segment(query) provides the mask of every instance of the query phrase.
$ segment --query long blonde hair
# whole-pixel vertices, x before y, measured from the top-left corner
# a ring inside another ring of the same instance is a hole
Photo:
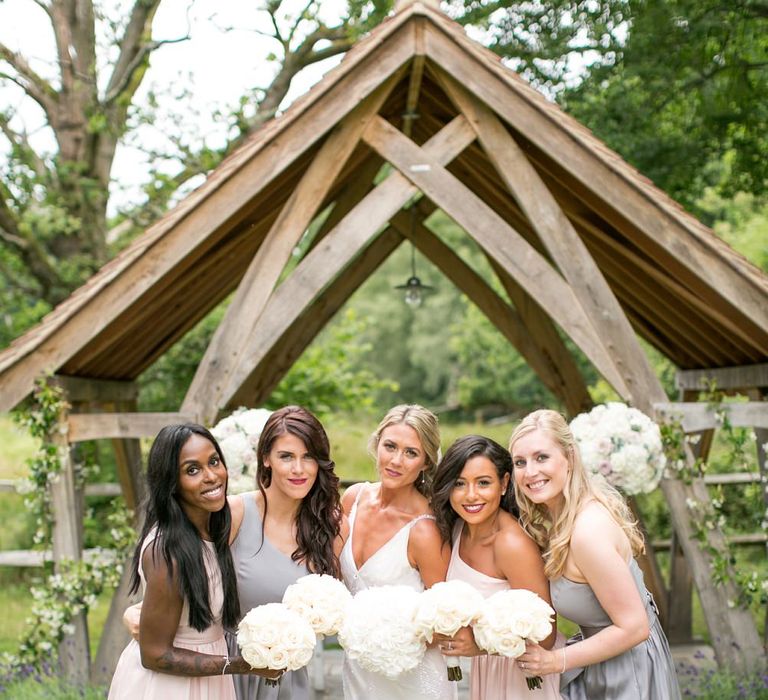
[[[510,453],[518,440],[536,430],[540,430],[554,441],[568,462],[568,471],[563,491],[564,503],[553,523],[546,505],[533,503],[519,488],[513,479],[521,524],[543,551],[546,576],[551,579],[559,578],[563,573],[576,517],[588,501],[594,500],[602,504],[628,537],[634,557],[644,551],[643,538],[627,504],[619,492],[602,479],[593,479],[586,471],[569,425],[561,414],[553,410],[541,409],[528,414],[514,430],[510,438],[509,447]]]
[[[381,435],[386,428],[395,425],[403,424],[412,428],[417,434],[425,454],[425,466],[422,474],[415,483],[416,489],[423,495],[429,494],[432,479],[440,458],[440,434],[438,418],[433,412],[418,404],[401,404],[390,409],[384,417],[371,436],[368,444],[369,450],[375,459]]]

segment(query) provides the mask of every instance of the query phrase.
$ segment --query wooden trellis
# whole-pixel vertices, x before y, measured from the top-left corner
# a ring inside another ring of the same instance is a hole
[[[115,439],[125,496],[135,503],[139,481],[136,474],[137,438],[154,435],[162,425],[189,419],[211,425],[224,410],[262,403],[295,360],[356,289],[407,238],[486,314],[572,414],[591,406],[586,384],[562,337],[566,334],[624,400],[648,413],[669,402],[638,341],[640,335],[685,370],[751,366],[768,361],[768,279],[575,122],[533,90],[435,8],[411,2],[363,40],[307,96],[261,130],[209,176],[208,180],[33,329],[0,355],[0,411],[22,401],[43,371],[55,371],[75,406],[77,391],[91,391],[94,398],[80,400],[90,411],[62,416],[62,451],[77,440]],[[700,596],[718,660],[732,668],[765,659],[749,612],[728,607],[733,587],[712,585],[708,557],[693,540],[685,499],[708,500],[704,483],[661,482],[679,545]],[[232,291],[234,296],[201,362],[177,414],[136,413],[134,380]],[[430,228],[429,215],[439,208],[485,252],[504,294],[462,260]],[[97,669],[111,671],[109,655],[119,648],[121,599],[115,599]],[[667,589],[652,554],[643,561],[645,576],[668,620]],[[77,522],[77,494],[66,486],[56,514],[63,528]],[[308,229],[319,229],[302,259],[287,273],[290,254]],[[70,532],[57,552],[79,557],[77,537]],[[710,540],[721,547],[723,534],[715,530]],[[414,205],[416,221],[405,210]]]

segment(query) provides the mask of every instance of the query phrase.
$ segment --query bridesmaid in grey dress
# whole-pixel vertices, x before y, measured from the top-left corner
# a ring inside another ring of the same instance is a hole
[[[567,700],[679,700],[680,693],[669,646],[660,625],[656,609],[634,557],[641,553],[644,544],[623,498],[609,484],[592,480],[583,466],[572,434],[566,420],[556,411],[541,410],[528,415],[513,432],[509,446],[514,465],[515,489],[521,523],[544,551],[545,573],[550,579],[553,606],[557,613],[579,624],[581,632],[562,649],[548,650],[531,643],[517,662],[528,675],[561,673],[561,696]]]
[[[257,449],[257,490],[229,498],[232,518],[231,550],[237,577],[241,611],[244,616],[253,606],[281,601],[286,588],[300,577],[311,572],[340,577],[338,555],[341,551],[343,529],[347,528],[341,510],[338,486],[327,435],[317,418],[299,406],[288,406],[275,411],[264,426]],[[307,668],[284,674],[278,687],[269,687],[254,676],[234,676],[237,700],[308,700],[311,694]],[[227,636],[230,655],[238,654],[235,634]]]

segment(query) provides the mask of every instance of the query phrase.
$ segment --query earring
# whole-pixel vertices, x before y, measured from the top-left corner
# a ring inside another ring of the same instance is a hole
[[[420,473],[421,476],[420,485],[424,485],[426,481],[425,475],[425,471],[423,469]]]

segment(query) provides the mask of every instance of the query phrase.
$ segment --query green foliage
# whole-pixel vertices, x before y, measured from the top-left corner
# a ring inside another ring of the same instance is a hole
[[[360,360],[371,351],[371,344],[358,342],[369,322],[358,317],[353,310],[348,310],[327,332],[307,349],[272,393],[266,406],[274,408],[293,403],[305,406],[322,418],[337,412],[356,412],[367,413],[371,411],[377,393],[383,390],[396,391],[398,387],[397,382],[377,378],[369,369],[361,366]]]
[[[623,46],[617,48],[614,62],[596,66],[582,84],[564,92],[560,100],[566,109],[667,192],[683,203],[692,205],[708,185],[717,185],[730,195],[740,191],[764,194],[768,180],[768,102],[764,99],[768,91],[768,14],[763,6],[750,0],[722,3],[717,0],[631,0],[625,4],[630,33]],[[719,165],[727,155],[730,164],[728,177],[723,179]]]
[[[750,674],[736,674],[729,670],[701,669],[696,665],[690,664],[677,669],[681,687],[686,689],[685,696],[702,700],[768,700],[768,673],[757,671]]]

